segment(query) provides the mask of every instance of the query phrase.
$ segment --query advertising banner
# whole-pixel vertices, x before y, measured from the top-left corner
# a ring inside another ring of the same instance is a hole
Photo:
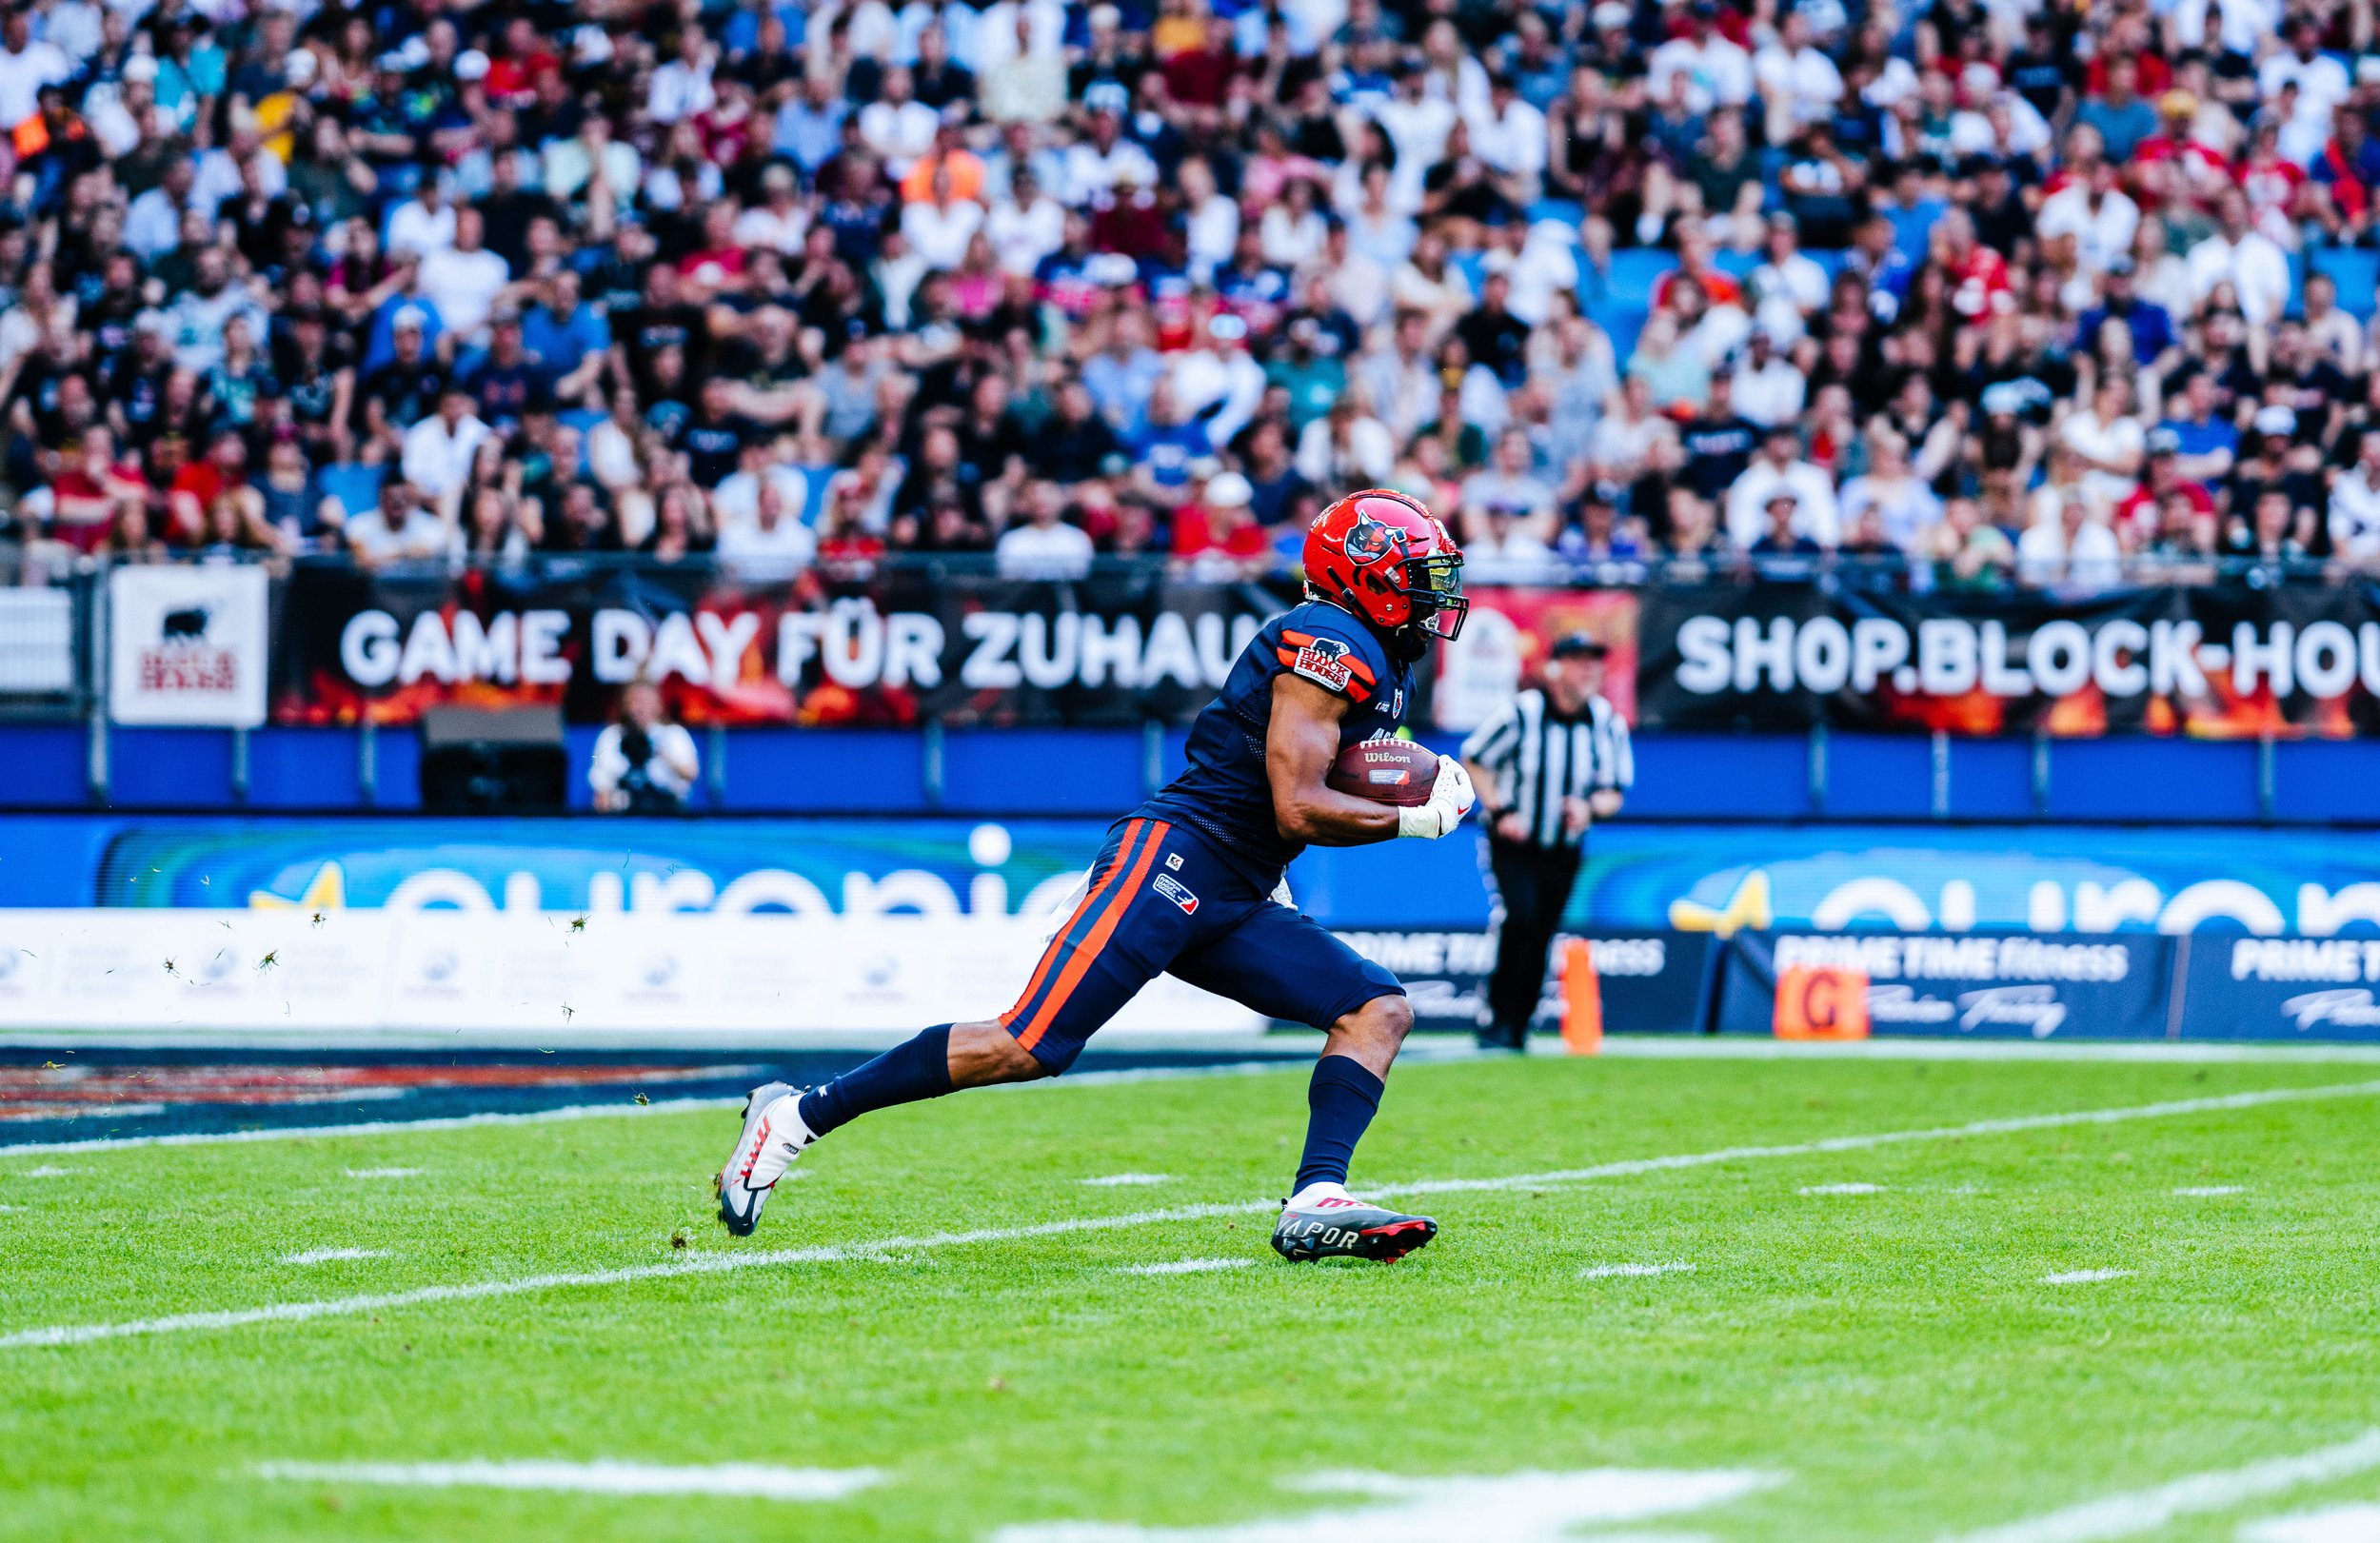
[[[260,1034],[535,1038],[557,1047],[579,1036],[625,1033],[646,1041],[715,1042],[722,1035],[913,1030],[930,1023],[989,1018],[1013,1001],[1028,979],[1047,927],[1038,919],[658,914],[637,916],[438,910],[249,913],[0,910],[0,1031],[109,1031],[168,1036],[210,1029]],[[1148,985],[1104,1032],[1251,1033],[1266,1025],[1251,1011],[1165,976]]]
[[[565,910],[785,911],[801,914],[1042,914],[1098,852],[1108,820],[1040,820],[796,818],[722,821],[621,818],[559,821],[530,818],[0,816],[0,907],[132,906],[247,909],[427,908]],[[1620,821],[1596,830],[1565,920],[1570,933],[1598,939],[1663,931],[2151,933],[2330,937],[2380,931],[2380,831],[2060,826],[2053,834],[2034,827],[1647,823]],[[1299,906],[1338,931],[1485,935],[1490,917],[1474,833],[1437,841],[1310,849],[1290,870]]]
[[[117,566],[109,576],[109,713],[115,722],[128,724],[256,727],[266,721],[268,647],[268,581],[264,568],[251,565],[155,565]]]
[[[500,706],[559,702],[573,722],[604,721],[620,687],[641,678],[658,682],[683,722],[904,725],[934,718],[952,724],[1111,723],[1185,720],[1214,693],[1261,622],[1297,602],[1288,583],[1191,584],[1139,570],[1064,582],[1006,580],[972,574],[891,568],[864,582],[828,586],[815,574],[789,582],[736,585],[707,569],[548,564],[541,573],[482,568],[459,574],[369,574],[340,564],[299,564],[288,581],[274,694],[274,719],[285,723],[411,722],[431,705]]]
[[[1590,635],[1609,649],[1603,693],[1624,719],[1636,721],[1638,592],[1631,590],[1514,587],[1471,589],[1472,605],[1458,638],[1438,649],[1431,700],[1431,721],[1441,729],[1466,733],[1499,710],[1523,684],[1531,682],[1556,642],[1576,632]]]
[[[1798,1038],[1942,1037],[2149,1039],[2168,1037],[2174,940],[2153,936],[1916,935],[1861,932],[1829,935],[1792,933],[1738,934],[1731,940],[1717,1023],[1721,1032]],[[1859,979],[1865,981],[1864,999],[1810,1012],[1807,989],[1780,996],[1780,985],[1834,987]]]
[[[1616,1033],[1682,1032],[1695,1026],[1713,939],[1706,934],[1599,932],[1589,939],[1601,998],[1603,1028]],[[1419,1028],[1472,1033],[1480,1021],[1487,979],[1494,967],[1497,939],[1492,931],[1444,930],[1397,930],[1389,931],[1340,931],[1338,936],[1359,953],[1390,969],[1406,988]],[[1534,1022],[1540,1029],[1558,1025],[1563,1011],[1559,986],[1551,968]],[[1569,933],[1556,939],[1553,958],[1559,959]]]
[[[2197,938],[2187,940],[2179,988],[2184,996],[2177,1015],[2192,1037],[2311,1041],[2380,1040],[2380,939],[2365,936],[2349,938]]]
[[[65,588],[0,587],[0,693],[46,694],[71,691],[77,683],[72,596]]]
[[[2078,598],[2049,592],[1896,594],[1779,582],[1656,588],[1645,594],[1636,688],[1641,722],[1664,729],[1799,731],[1820,722],[1856,730],[1937,730],[1960,735],[2154,733],[2216,738],[2347,738],[2380,730],[2380,612],[2368,586],[2152,587]]]

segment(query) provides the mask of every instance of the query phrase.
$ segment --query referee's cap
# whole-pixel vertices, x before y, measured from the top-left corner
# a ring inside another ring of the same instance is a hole
[[[1610,651],[1608,645],[1585,632],[1572,632],[1557,640],[1550,650],[1550,657],[1557,660],[1575,658],[1605,659]]]

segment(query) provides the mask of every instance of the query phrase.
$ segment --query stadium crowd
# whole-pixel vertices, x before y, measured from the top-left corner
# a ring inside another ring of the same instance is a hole
[[[1899,11],[1890,0],[1617,0],[1537,7],[1516,0],[829,0],[809,9],[723,1],[37,0],[0,18],[0,373],[9,525],[19,565],[344,551],[367,565],[616,550],[761,579],[904,552],[984,554],[1013,575],[1067,575],[1102,554],[1158,554],[1219,577],[1281,564],[1317,501],[1367,483],[1409,489],[1453,519],[1478,581],[1677,562],[1809,566],[1849,553],[1914,584],[2112,584],[2122,562],[2380,563],[2380,446],[2370,312],[2380,111],[2372,0],[1941,0]]]

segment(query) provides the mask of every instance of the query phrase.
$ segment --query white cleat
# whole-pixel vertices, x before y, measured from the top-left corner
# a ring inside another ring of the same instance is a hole
[[[770,1082],[754,1089],[747,1098],[741,1139],[715,1180],[720,1201],[719,1217],[731,1234],[745,1237],[756,1229],[762,1207],[768,1195],[800,1153],[816,1139],[800,1117],[799,1102],[803,1091],[783,1082]]]

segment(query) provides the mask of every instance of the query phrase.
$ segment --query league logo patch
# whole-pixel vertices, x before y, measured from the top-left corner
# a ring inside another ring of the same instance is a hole
[[[1182,857],[1178,853],[1168,855],[1165,861],[1166,867],[1170,870],[1179,871],[1182,865]]]
[[[1352,677],[1349,656],[1351,651],[1347,644],[1335,639],[1318,637],[1299,650],[1292,666],[1294,672],[1311,679],[1334,691],[1345,692]]]
[[[1195,915],[1200,903],[1200,898],[1169,874],[1160,874],[1152,884],[1158,893],[1174,903],[1187,915]]]

